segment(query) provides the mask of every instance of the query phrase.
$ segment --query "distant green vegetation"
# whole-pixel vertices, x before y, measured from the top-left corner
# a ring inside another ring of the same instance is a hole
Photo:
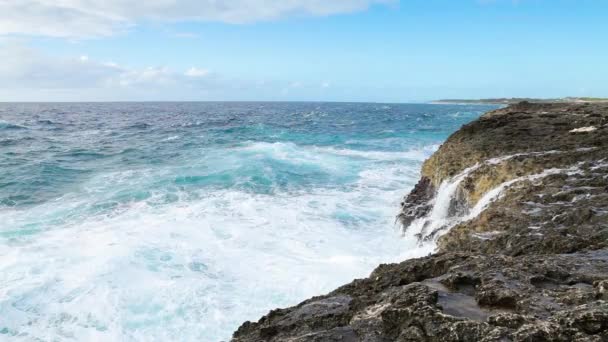
[[[487,99],[446,99],[435,101],[437,103],[447,103],[470,104],[510,104],[522,102],[522,101],[537,102],[542,101],[538,99],[526,98],[489,98]]]
[[[590,97],[580,97],[577,99],[584,101],[594,102],[595,101],[608,101],[608,98],[604,98]]]
[[[477,99],[446,99],[435,101],[433,103],[458,104],[503,104],[505,105],[518,103],[523,101],[534,102],[603,102],[608,102],[608,98],[588,97],[566,97],[564,98],[551,98],[547,99],[533,98],[499,98]]]

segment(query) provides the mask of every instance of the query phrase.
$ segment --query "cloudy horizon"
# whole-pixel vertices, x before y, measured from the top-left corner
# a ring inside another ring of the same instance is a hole
[[[170,100],[352,101],[401,102],[424,101],[442,98],[606,96],[608,88],[604,81],[608,71],[597,67],[603,64],[608,48],[599,44],[608,26],[601,17],[608,5],[590,1],[522,1],[500,0],[490,1],[466,0],[458,3],[437,0],[431,5],[421,1],[373,0],[294,0],[286,1],[252,0],[227,1],[159,0],[142,3],[130,0],[112,0],[101,3],[87,0],[27,0],[18,2],[9,0],[0,3],[0,101],[131,101]]]

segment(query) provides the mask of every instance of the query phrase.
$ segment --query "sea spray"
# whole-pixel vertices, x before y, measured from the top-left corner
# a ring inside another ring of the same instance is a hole
[[[458,188],[462,181],[472,172],[479,168],[482,164],[476,164],[467,168],[459,174],[450,179],[446,180],[441,183],[433,200],[432,207],[429,213],[425,216],[414,220],[409,227],[406,227],[406,231],[412,233],[419,239],[424,239],[427,235],[445,227],[451,227],[459,218],[461,213],[451,211],[452,204],[456,199]]]

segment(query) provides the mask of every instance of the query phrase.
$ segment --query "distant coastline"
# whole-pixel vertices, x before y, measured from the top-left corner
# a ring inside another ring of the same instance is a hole
[[[566,97],[562,98],[553,98],[549,99],[531,98],[499,98],[477,99],[443,99],[430,102],[436,104],[474,104],[487,105],[491,104],[498,105],[510,105],[525,101],[533,103],[573,103],[596,102],[608,102],[608,98],[584,97]]]

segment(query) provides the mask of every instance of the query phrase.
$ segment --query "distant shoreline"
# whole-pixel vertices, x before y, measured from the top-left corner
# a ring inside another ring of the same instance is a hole
[[[608,98],[580,97],[566,97],[562,98],[541,99],[537,98],[500,98],[478,99],[443,99],[429,102],[433,104],[465,104],[472,105],[470,104],[489,105],[510,105],[525,101],[533,103],[574,103],[595,102],[593,103],[602,102],[608,102]]]

